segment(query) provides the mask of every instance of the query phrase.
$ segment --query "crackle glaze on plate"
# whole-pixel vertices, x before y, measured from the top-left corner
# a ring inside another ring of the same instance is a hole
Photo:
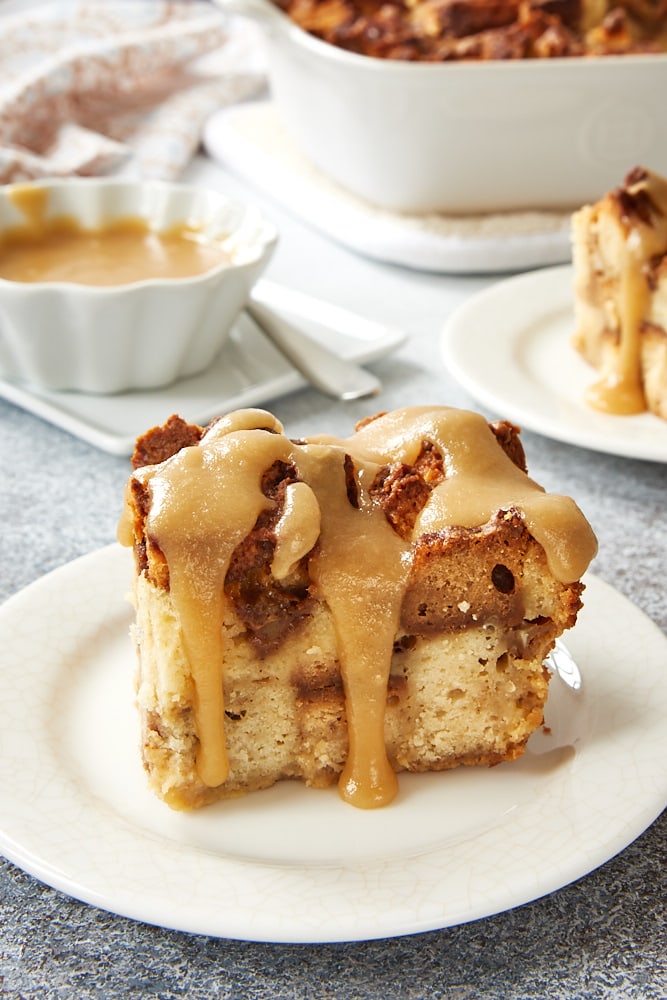
[[[667,422],[649,413],[632,416],[609,415],[592,409],[585,402],[586,389],[597,380],[597,374],[570,345],[574,329],[573,274],[570,266],[543,269],[503,280],[470,298],[450,316],[440,341],[445,367],[480,404],[525,428],[560,441],[615,455],[667,463]]]
[[[401,777],[399,797],[387,810],[359,811],[343,803],[335,790],[312,790],[291,782],[189,814],[173,812],[148,792],[138,754],[138,727],[133,704],[134,655],[128,632],[132,612],[126,597],[132,573],[130,552],[114,545],[61,567],[13,597],[0,610],[0,637],[5,653],[0,685],[4,721],[0,737],[0,850],[12,861],[46,883],[78,899],[128,917],[189,932],[257,941],[316,942],[371,939],[441,928],[493,914],[549,893],[597,868],[637,837],[667,805],[667,671],[667,638],[641,611],[599,579],[589,575],[581,619],[566,640],[582,668],[585,683],[577,694],[554,678],[547,707],[546,727],[535,734],[523,759],[510,765]]]

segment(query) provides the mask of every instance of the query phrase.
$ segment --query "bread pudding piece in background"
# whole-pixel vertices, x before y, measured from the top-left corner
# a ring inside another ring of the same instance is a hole
[[[276,417],[262,410],[233,411],[204,429],[175,417],[138,440],[118,537],[134,548],[138,706],[141,718],[143,760],[152,789],[174,808],[190,808],[295,777],[319,788],[338,782],[342,798],[365,809],[387,804],[397,792],[396,772],[441,770],[461,765],[490,765],[520,757],[532,732],[542,724],[549,677],[543,663],[557,636],[574,624],[581,604],[582,576],[597,548],[593,532],[573,500],[546,493],[528,477],[517,428],[505,422],[490,425],[477,414],[445,407],[418,407],[383,414],[362,423],[351,438],[312,437],[290,441]]]
[[[626,177],[623,183],[592,205],[585,206],[573,216],[572,228],[576,330],[573,339],[574,346],[590,364],[599,370],[600,378],[586,396],[593,407],[610,413],[631,414],[647,410],[667,420],[667,179],[641,167],[636,167]]]
[[[357,53],[380,58],[433,61],[545,58],[663,51],[667,49],[667,3],[663,0],[488,0],[345,0],[279,0],[278,5],[304,30],[331,44]]]

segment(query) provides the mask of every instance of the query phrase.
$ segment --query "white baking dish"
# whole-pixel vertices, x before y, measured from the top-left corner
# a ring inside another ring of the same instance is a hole
[[[639,163],[659,172],[667,172],[667,54],[488,62],[420,63],[380,59],[349,53],[305,33],[268,0],[215,0],[222,7],[257,19],[265,26],[271,89],[283,121],[309,159],[346,189],[375,204],[397,211],[465,213],[527,209],[570,209],[595,198],[619,183],[630,168]]]

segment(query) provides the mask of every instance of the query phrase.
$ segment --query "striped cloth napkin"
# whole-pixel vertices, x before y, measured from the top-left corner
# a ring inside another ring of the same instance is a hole
[[[120,170],[148,178],[176,179],[198,149],[205,121],[215,110],[259,94],[265,86],[261,40],[258,29],[248,22],[228,18],[217,8],[202,0],[50,0],[42,4],[0,0],[0,137],[0,184],[48,176],[95,175]]]

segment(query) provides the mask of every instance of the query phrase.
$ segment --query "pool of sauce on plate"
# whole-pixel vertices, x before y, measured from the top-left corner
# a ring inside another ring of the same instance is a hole
[[[44,188],[16,187],[11,194],[12,200],[24,216],[25,222],[5,230],[0,237],[0,279],[25,283],[49,283],[62,282],[93,286],[116,286],[152,279],[180,279],[198,276],[230,262],[230,256],[219,243],[205,239],[201,231],[183,222],[159,231],[153,230],[142,218],[130,216],[109,219],[94,229],[83,228],[74,217],[64,215],[53,217],[48,215],[48,191]]]

